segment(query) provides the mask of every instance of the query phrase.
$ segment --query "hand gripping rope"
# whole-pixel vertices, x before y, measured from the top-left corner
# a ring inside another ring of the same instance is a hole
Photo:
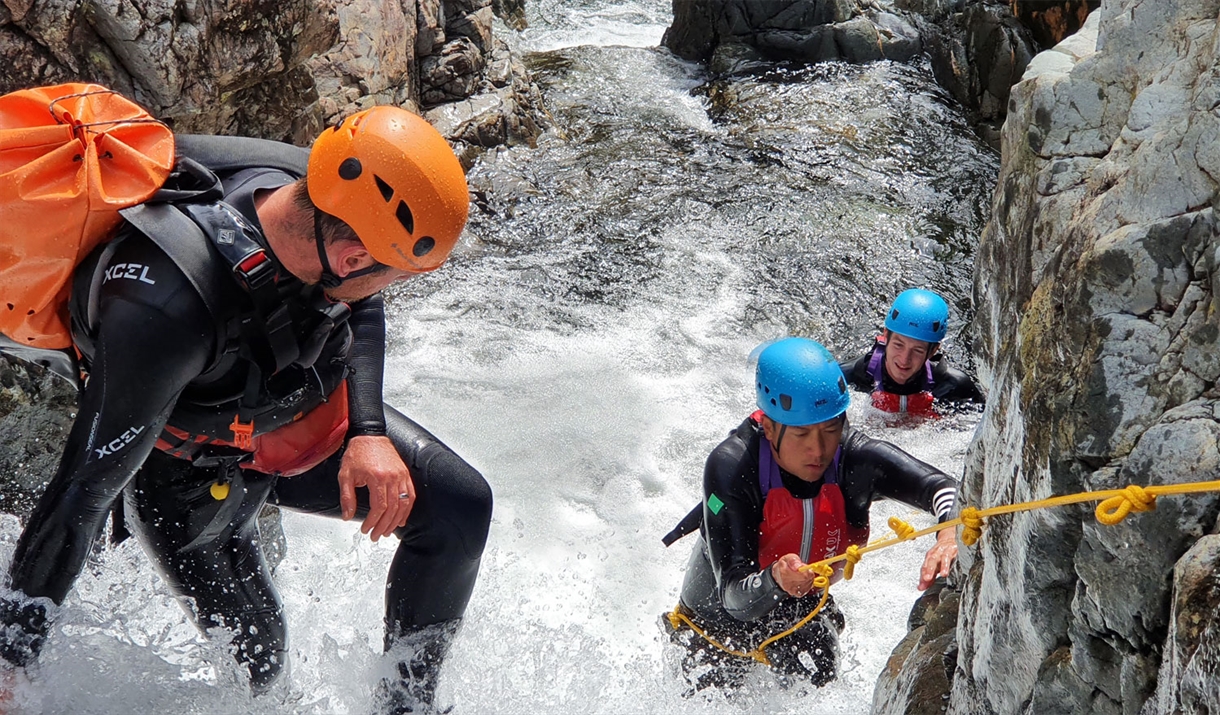
[[[1100,501],[1095,510],[1096,521],[1108,526],[1116,525],[1133,512],[1154,511],[1158,496],[1220,492],[1220,480],[1145,487],[1132,484],[1122,489],[1091,491],[982,509],[967,507],[962,509],[958,518],[918,530],[897,517],[891,517],[887,523],[896,535],[869,544],[864,547],[850,546],[844,554],[802,566],[800,570],[815,573],[812,587],[824,590],[821,599],[811,612],[792,627],[763,641],[758,647],[748,652],[733,650],[716,641],[677,607],[667,615],[670,624],[676,631],[685,625],[717,649],[734,656],[749,658],[766,665],[770,663],[763,649],[802,628],[824,608],[829,595],[830,577],[833,573],[833,564],[844,560],[844,578],[850,580],[854,575],[854,568],[864,554],[947,529],[962,526],[961,540],[965,546],[973,546],[981,537],[985,518],[1001,515],[1092,501]]]

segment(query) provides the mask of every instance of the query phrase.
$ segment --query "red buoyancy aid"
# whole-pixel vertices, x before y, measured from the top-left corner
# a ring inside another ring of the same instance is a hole
[[[925,361],[925,369],[926,389],[918,393],[907,395],[900,395],[883,390],[884,338],[879,336],[868,365],[868,373],[874,378],[874,390],[871,394],[871,403],[874,408],[889,413],[904,413],[924,417],[939,417],[934,408],[934,398],[931,391],[934,385],[932,366],[930,361]]]
[[[343,445],[348,427],[348,406],[346,382],[341,382],[325,402],[290,422],[267,433],[253,436],[251,446],[245,450],[251,452],[251,457],[238,466],[260,472],[288,477],[301,474],[320,464],[336,452]],[[157,448],[175,457],[190,459],[198,448],[205,445],[235,447],[234,443],[203,435],[193,435],[167,425],[162,436],[156,443]],[[181,441],[172,445],[165,437],[165,432]]]
[[[869,526],[853,527],[847,523],[844,497],[838,483],[841,446],[823,476],[823,484],[818,496],[810,499],[796,499],[782,484],[779,468],[773,458],[769,441],[763,435],[759,447],[759,481],[764,499],[763,520],[760,526],[759,565],[766,568],[785,554],[796,553],[804,563],[809,563],[844,554],[850,545],[863,546],[868,542]],[[832,583],[841,579],[844,564],[839,562],[831,579]]]

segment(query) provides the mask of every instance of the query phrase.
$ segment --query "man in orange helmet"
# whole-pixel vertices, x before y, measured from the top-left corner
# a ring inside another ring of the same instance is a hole
[[[394,281],[440,267],[464,228],[469,202],[463,170],[444,138],[422,119],[396,107],[374,107],[325,130],[309,152],[273,142],[219,137],[179,137],[176,171],[155,199],[128,212],[117,236],[94,252],[75,272],[71,304],[73,337],[89,376],[62,460],[20,537],[10,569],[11,589],[0,598],[0,655],[11,667],[23,667],[38,656],[54,617],[113,510],[117,532],[131,530],[202,628],[224,627],[256,693],[266,690],[283,670],[287,654],[282,607],[259,544],[256,519],[264,504],[320,515],[364,520],[360,529],[375,541],[393,533],[400,539],[386,585],[385,646],[397,660],[399,677],[384,681],[380,704],[388,713],[430,710],[439,666],[472,592],[490,523],[492,493],[481,475],[422,427],[381,402],[385,330],[381,290]]]

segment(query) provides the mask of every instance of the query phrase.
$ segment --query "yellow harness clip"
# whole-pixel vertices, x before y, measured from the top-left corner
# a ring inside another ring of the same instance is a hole
[[[209,492],[213,498],[218,501],[224,501],[228,496],[231,488],[227,482],[220,482],[218,481],[211,485]]]

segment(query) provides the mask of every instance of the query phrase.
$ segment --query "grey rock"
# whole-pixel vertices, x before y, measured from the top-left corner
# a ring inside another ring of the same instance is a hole
[[[873,715],[937,715],[947,710],[949,686],[956,667],[957,650],[956,631],[960,594],[941,579],[919,598],[913,608],[908,622],[909,632],[892,653],[875,687],[872,709]]]
[[[6,476],[0,483],[0,509],[25,519],[32,508],[34,500],[50,480],[58,466],[63,443],[75,417],[77,392],[71,384],[46,370],[0,353],[0,473]]]
[[[1208,172],[1213,119],[1197,100],[1213,80],[1198,69],[1216,63],[1217,2],[1148,3],[1104,1],[1078,34],[1031,62],[1012,92],[1002,136],[1003,160],[991,218],[976,254],[976,318],[980,371],[990,399],[967,466],[965,496],[984,506],[1079,491],[1213,479],[1218,470],[1215,376],[1216,330],[1201,316],[1214,306],[1217,184]],[[1179,712],[1179,692],[1165,692],[1164,663],[1172,600],[1171,575],[1178,559],[1216,523],[1220,503],[1214,495],[1159,498],[1156,511],[1131,515],[1118,526],[1100,526],[1087,508],[1065,508],[992,519],[979,545],[962,559],[971,576],[964,584],[958,631],[959,654],[949,712]]]
[[[1156,692],[1145,708],[1145,713],[1220,713],[1220,691],[1216,686],[1216,674],[1220,669],[1220,595],[1220,536],[1208,535],[1196,542],[1176,564],[1173,579],[1173,594],[1170,618]]]
[[[842,59],[855,63],[864,63],[884,59],[880,34],[876,25],[865,17],[858,17],[845,22],[834,25],[834,36]]]
[[[0,94],[29,86],[74,80],[95,81],[132,97],[179,131],[249,135],[308,144],[322,127],[356,111],[379,104],[393,104],[413,110],[463,99],[494,88],[532,96],[503,104],[507,111],[539,113],[538,92],[520,63],[489,61],[499,51],[492,32],[493,0],[422,0],[410,3],[382,3],[375,0],[292,1],[272,5],[211,5],[193,2],[113,0],[48,0],[0,4]],[[525,132],[543,126],[540,119],[518,115],[501,119]],[[521,72],[520,81],[509,76],[511,71]]]

